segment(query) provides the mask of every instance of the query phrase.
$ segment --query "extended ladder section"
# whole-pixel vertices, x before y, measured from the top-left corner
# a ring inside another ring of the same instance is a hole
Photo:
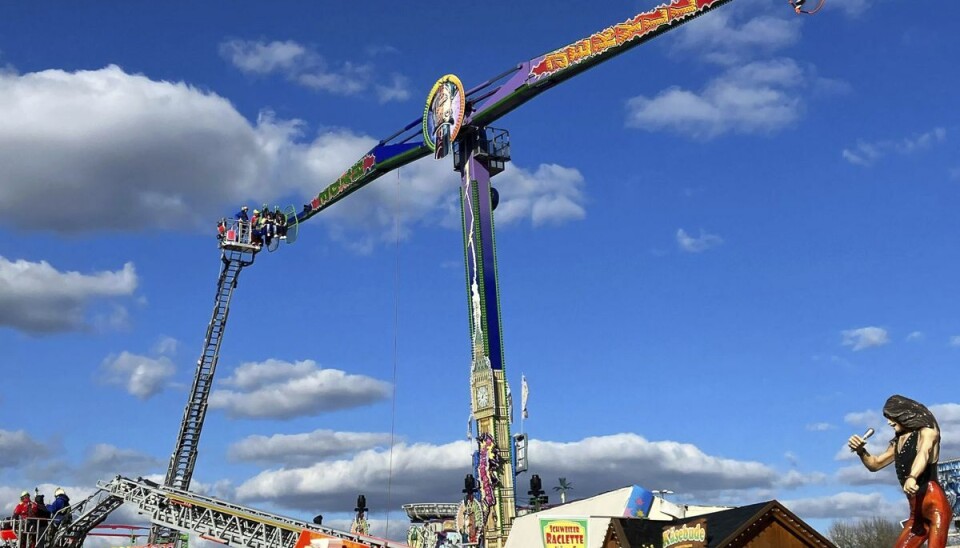
[[[65,508],[53,516],[48,535],[53,536],[46,546],[58,548],[67,547],[77,547],[81,546],[88,533],[103,522],[107,517],[123,503],[123,499],[103,490],[98,490],[94,494],[80,502]],[[57,522],[63,525],[56,526]]]
[[[164,482],[165,486],[185,490],[189,488],[196,462],[200,438],[224,332],[229,314],[230,303],[241,269],[253,263],[259,247],[251,244],[249,238],[249,226],[246,231],[239,230],[241,237],[221,240],[222,262],[211,320],[208,325],[201,356],[198,360],[192,387],[185,409],[175,447]],[[151,544],[173,537],[168,531],[155,527],[151,534]]]
[[[141,479],[134,480],[118,476],[111,482],[97,484],[103,491],[125,502],[135,504],[139,512],[149,517],[152,522],[168,529],[195,533],[206,539],[228,545],[255,548],[295,548],[302,537],[313,538],[332,538],[341,539],[347,548],[401,548],[407,545],[378,538],[345,532],[245,507],[178,489],[166,487]]]

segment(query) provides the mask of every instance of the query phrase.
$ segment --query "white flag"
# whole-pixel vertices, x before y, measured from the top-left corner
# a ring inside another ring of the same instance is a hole
[[[528,418],[528,411],[527,404],[529,395],[529,391],[527,382],[525,376],[522,375],[522,385],[521,389],[522,407],[522,416],[524,419]]]
[[[512,392],[508,384],[507,389],[507,400],[508,414],[511,425],[514,421],[514,411],[512,395]]]

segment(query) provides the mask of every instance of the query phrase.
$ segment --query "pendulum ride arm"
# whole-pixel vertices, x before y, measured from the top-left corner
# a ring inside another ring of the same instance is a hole
[[[463,125],[485,127],[543,92],[564,81],[675,28],[733,0],[674,0],[669,3],[644,12],[556,50],[521,63],[507,71],[467,91],[467,109]],[[383,140],[357,161],[335,181],[312,199],[296,217],[299,222],[305,221],[388,172],[433,153],[423,139],[421,128],[422,117],[418,117],[402,129]]]
[[[222,266],[219,277],[212,315],[206,331],[202,353],[199,359],[180,427],[175,448],[171,458],[164,482],[164,486],[185,491],[189,489],[198,453],[198,446],[207,409],[208,401],[219,356],[219,352],[229,313],[230,303],[241,269],[253,263],[257,250],[251,246],[225,241],[222,245]],[[150,535],[150,543],[154,544],[171,536],[169,530],[161,525],[154,525]]]

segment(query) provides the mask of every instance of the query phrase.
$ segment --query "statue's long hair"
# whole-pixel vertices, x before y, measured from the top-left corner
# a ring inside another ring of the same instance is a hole
[[[934,416],[927,407],[916,401],[900,395],[892,395],[886,402],[883,408],[883,413],[884,417],[894,421],[904,427],[905,431],[915,431],[925,427],[939,430],[939,426]]]

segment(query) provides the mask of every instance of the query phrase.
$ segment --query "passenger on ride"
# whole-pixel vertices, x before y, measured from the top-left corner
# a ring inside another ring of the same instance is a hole
[[[260,216],[257,223],[257,226],[259,230],[264,244],[269,246],[272,239],[273,225],[272,220],[272,216],[269,210],[265,208],[261,212]]]
[[[255,245],[261,245],[263,236],[262,229],[259,225],[263,221],[259,210],[254,210],[253,215],[250,221],[251,231],[251,243]]]
[[[285,240],[287,232],[287,219],[285,214],[281,211],[279,206],[275,206],[274,219],[276,226],[276,232],[281,240]]]
[[[266,236],[273,236],[273,216],[268,204],[263,204],[261,210],[262,221],[260,226],[263,230],[263,234],[266,240]]]

